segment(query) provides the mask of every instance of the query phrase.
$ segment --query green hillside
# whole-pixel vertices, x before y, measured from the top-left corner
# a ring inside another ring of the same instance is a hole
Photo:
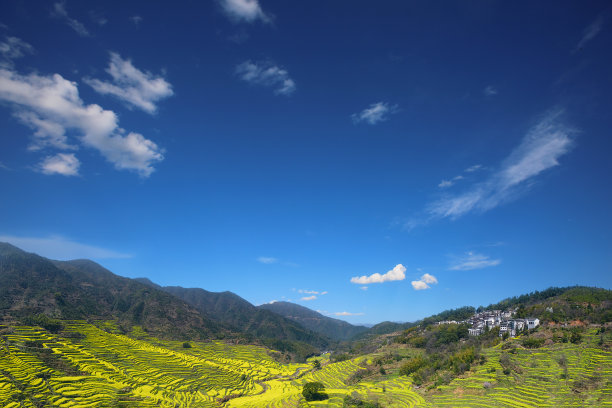
[[[306,357],[316,353],[320,349],[328,348],[331,343],[330,339],[323,333],[311,330],[308,327],[272,311],[256,307],[241,297],[231,292],[212,292],[199,288],[184,288],[176,286],[161,287],[147,280],[137,279],[141,282],[145,282],[184,301],[220,324],[226,325],[241,333],[246,342],[252,342],[258,340],[271,347],[292,353],[302,360]]]
[[[259,308],[271,311],[297,322],[303,326],[311,330],[336,340],[345,341],[350,339],[355,336],[368,330],[365,326],[356,326],[341,320],[328,317],[305,307],[289,302],[278,301],[273,303],[266,304],[259,306]]]
[[[185,302],[162,291],[133,280],[117,276],[94,262],[85,260],[63,262],[53,261],[21,250],[8,244],[0,243],[0,315],[7,319],[22,319],[40,315],[48,316],[59,319],[96,319],[115,320],[126,332],[132,325],[139,325],[154,334],[163,337],[204,338],[220,338],[237,335],[231,328],[204,315]]]

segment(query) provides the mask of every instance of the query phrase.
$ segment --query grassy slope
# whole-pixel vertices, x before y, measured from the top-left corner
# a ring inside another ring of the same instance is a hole
[[[397,375],[398,364],[389,364],[384,375],[378,373],[377,359],[391,353],[413,356],[421,351],[402,345],[394,344],[375,353],[332,364],[327,357],[322,359],[322,369],[313,371],[310,364],[279,364],[271,356],[269,351],[261,347],[228,345],[220,342],[190,343],[186,349],[181,342],[161,341],[135,329],[129,336],[112,333],[115,328],[112,323],[99,324],[104,330],[77,320],[65,324],[64,332],[53,334],[39,328],[23,326],[12,327],[0,326],[0,406],[12,408],[46,406],[69,407],[143,407],[150,406],[175,407],[214,407],[223,404],[233,407],[341,407],[344,395],[350,394],[369,400],[378,400],[382,406],[395,407],[601,407],[612,406],[612,336],[608,331],[603,345],[599,345],[600,338],[591,329],[580,344],[560,343],[536,349],[525,349],[519,346],[509,355],[514,368],[509,375],[504,374],[499,361],[503,345],[483,350],[487,360],[446,385],[431,389],[413,389],[410,377]],[[302,385],[310,381],[322,381],[331,398],[326,401],[307,404],[301,396]],[[368,371],[376,374],[356,383],[357,373]],[[558,362],[565,356],[567,370]],[[491,388],[484,388],[484,382],[491,383]],[[520,344],[519,339],[510,341]]]

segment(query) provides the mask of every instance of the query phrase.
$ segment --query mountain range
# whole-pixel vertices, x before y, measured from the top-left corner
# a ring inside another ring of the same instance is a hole
[[[151,334],[162,337],[193,339],[231,339],[241,342],[259,341],[274,348],[299,354],[309,354],[338,342],[347,340],[356,334],[364,332],[367,328],[324,316],[307,308],[285,302],[257,307],[232,292],[212,292],[197,288],[184,288],[176,286],[162,287],[145,278],[130,279],[116,275],[95,262],[87,260],[56,261],[26,252],[7,243],[0,243],[0,315],[5,318],[22,319],[28,316],[42,315],[58,319],[113,320],[127,332],[131,326],[138,325]]]

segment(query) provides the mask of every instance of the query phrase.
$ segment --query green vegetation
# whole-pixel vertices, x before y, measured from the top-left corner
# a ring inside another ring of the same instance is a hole
[[[319,382],[311,382],[304,384],[302,394],[307,401],[320,401],[324,400],[329,399],[329,395],[325,393],[325,388],[323,383]]]

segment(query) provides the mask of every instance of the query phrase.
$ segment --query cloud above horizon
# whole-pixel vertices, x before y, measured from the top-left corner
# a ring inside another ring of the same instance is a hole
[[[74,154],[59,153],[53,156],[47,156],[40,164],[40,171],[45,174],[51,175],[52,174],[58,174],[66,176],[77,176],[80,165],[80,161],[76,158]]]
[[[119,127],[118,118],[114,111],[106,110],[96,104],[86,105],[80,97],[77,84],[64,78],[58,74],[44,76],[36,74],[22,75],[12,70],[0,68],[0,100],[8,103],[13,109],[15,118],[34,130],[33,139],[29,150],[40,150],[44,148],[53,148],[63,150],[76,150],[76,146],[68,141],[67,131],[76,131],[75,139],[86,147],[95,149],[118,170],[128,170],[136,172],[142,177],[149,177],[154,171],[154,164],[163,160],[163,150],[157,144],[138,133],[126,131]]]
[[[365,314],[359,312],[355,313],[343,311],[344,312],[339,312],[331,313],[332,315],[339,316],[361,316]]]
[[[33,46],[17,37],[6,36],[3,41],[0,41],[0,68],[13,68],[14,65],[13,60],[24,57],[29,54],[33,54],[35,51]]]
[[[311,301],[317,299],[317,296],[316,295],[312,295],[312,296],[303,297],[299,300],[306,301]]]
[[[274,88],[274,94],[288,96],[295,92],[296,88],[295,81],[289,76],[288,71],[270,62],[255,62],[248,60],[236,66],[235,71],[236,75],[242,80],[248,83],[265,87]]]
[[[260,5],[258,0],[219,0],[222,8],[226,15],[234,22],[244,22],[251,23],[259,20],[265,23],[269,23],[272,21],[272,17],[268,14],[264,12]]]
[[[269,257],[261,256],[257,258],[257,261],[264,264],[273,264],[278,262],[278,259],[273,257]]]
[[[124,59],[117,53],[111,52],[109,65],[106,71],[112,77],[112,81],[104,81],[97,79],[86,78],[83,80],[97,92],[103,95],[111,95],[121,100],[129,107],[136,107],[150,114],[156,113],[157,109],[156,101],[172,96],[174,93],[171,84],[166,81],[163,77],[154,75],[148,72],[144,72],[135,67],[129,59]]]
[[[604,23],[604,19],[602,15],[600,15],[588,26],[584,30],[581,38],[573,51],[576,52],[585,46],[585,44],[595,38],[601,31]]]
[[[8,235],[0,235],[0,242],[7,242],[25,251],[34,253],[47,258],[59,260],[86,259],[119,259],[132,258],[132,255],[96,246],[79,243],[60,236],[53,235],[45,238],[39,237],[28,237]]]
[[[438,281],[436,277],[427,273],[424,273],[419,280],[412,281],[411,284],[414,290],[423,290],[430,289],[430,284],[438,284]]]
[[[351,117],[354,123],[358,123],[363,122],[373,125],[388,120],[389,115],[396,113],[398,110],[398,105],[391,105],[386,102],[378,102],[372,104],[367,108],[358,113],[352,114]]]
[[[375,283],[382,283],[390,281],[397,281],[405,279],[405,274],[406,268],[402,264],[398,264],[391,270],[384,274],[376,273],[368,276],[352,277],[350,281],[352,283],[364,285]]]
[[[91,35],[83,24],[77,20],[70,17],[67,12],[66,7],[66,1],[64,0],[54,4],[51,16],[62,20],[70,27],[79,35],[83,37],[87,37]]]
[[[464,192],[453,195],[448,195],[427,205],[425,209],[425,215],[409,221],[404,225],[409,229],[436,219],[442,219],[446,218],[455,219],[473,212],[486,212],[519,196],[525,189],[529,187],[536,176],[549,169],[559,165],[559,159],[570,151],[573,146],[573,135],[577,131],[563,123],[563,110],[553,110],[544,115],[537,124],[530,128],[520,143],[501,164],[498,169],[481,182],[477,182],[468,187]]]
[[[450,270],[468,271],[469,270],[480,269],[499,265],[502,261],[499,259],[492,259],[488,256],[472,252],[467,252],[465,255],[457,259],[449,269]]]

